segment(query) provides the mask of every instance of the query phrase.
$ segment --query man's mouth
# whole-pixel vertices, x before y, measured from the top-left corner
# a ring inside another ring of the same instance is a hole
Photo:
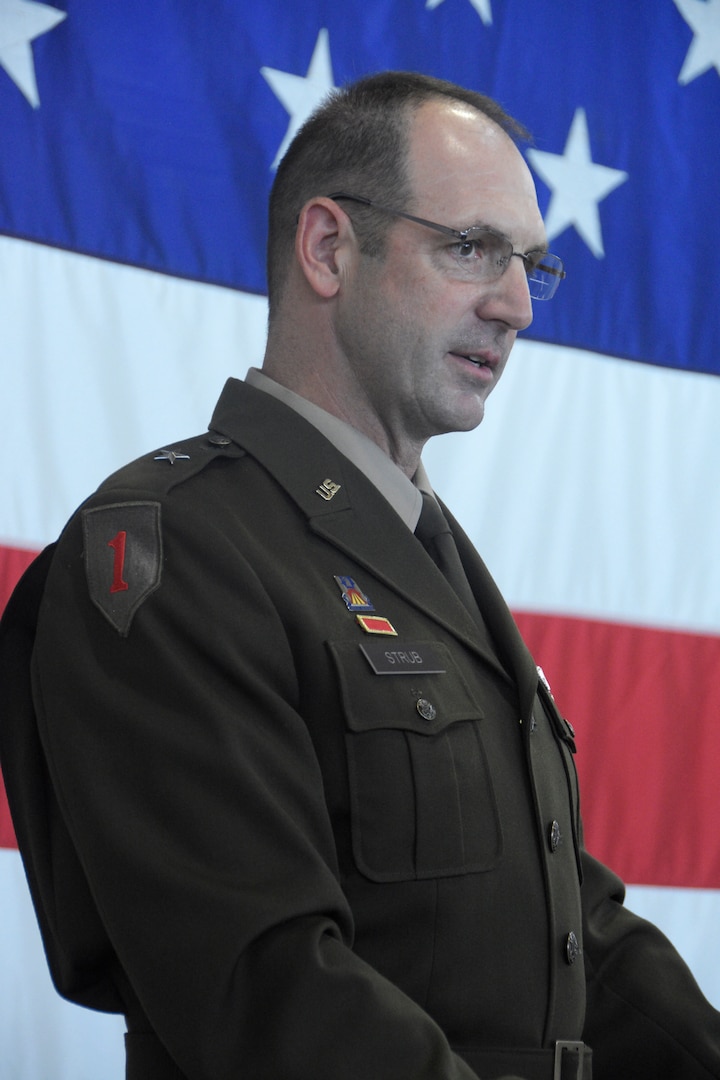
[[[451,354],[474,365],[477,368],[485,368],[493,372],[497,366],[498,362],[496,357],[488,353],[476,354],[469,354],[454,350]]]

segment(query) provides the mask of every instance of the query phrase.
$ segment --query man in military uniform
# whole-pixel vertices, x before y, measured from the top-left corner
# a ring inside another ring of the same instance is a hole
[[[513,1074],[527,1080],[720,1078],[720,1020],[667,940],[622,907],[622,883],[583,851],[572,730],[559,714],[487,570],[450,514],[437,502],[421,463],[422,447],[432,435],[476,427],[535,300],[550,299],[565,273],[549,251],[530,173],[516,144],[522,129],[490,99],[422,76],[386,73],[336,93],[300,131],[278,171],[271,201],[269,260],[270,325],[263,369],[226,385],[206,434],[150,454],[112,476],[76,513],[58,543],[36,562],[10,604],[4,632],[6,676],[16,681],[2,745],[10,799],[55,982],[72,1000],[126,1014],[129,1080],[485,1080]]]

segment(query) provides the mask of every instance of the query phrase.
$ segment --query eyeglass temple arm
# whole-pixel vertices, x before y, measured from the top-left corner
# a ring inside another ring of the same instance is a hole
[[[326,196],[332,200],[345,199],[370,207],[378,211],[402,218],[424,226],[448,236],[452,236],[461,240],[466,240],[469,230],[458,230],[381,204],[367,198],[343,192],[337,192]]]
[[[382,211],[390,213],[429,227],[439,232],[465,240],[470,230],[458,230],[391,208],[380,205],[365,197],[339,191],[326,196],[331,199],[346,199]],[[566,272],[562,268],[546,264],[541,261],[533,268],[562,279],[566,278]],[[514,253],[525,259],[525,255],[521,253]]]

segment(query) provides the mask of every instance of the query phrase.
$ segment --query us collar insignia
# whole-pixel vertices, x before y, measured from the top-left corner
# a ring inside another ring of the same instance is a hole
[[[387,618],[376,616],[370,616],[356,615],[356,619],[362,628],[366,633],[393,636],[397,636],[397,632]]]
[[[341,489],[341,485],[329,478],[327,478],[315,489],[315,493],[322,497],[326,501],[330,501],[337,493]]]
[[[369,612],[375,610],[374,606],[370,600],[362,591],[351,577],[335,575],[334,579],[341,591],[342,597],[348,609],[355,612]]]

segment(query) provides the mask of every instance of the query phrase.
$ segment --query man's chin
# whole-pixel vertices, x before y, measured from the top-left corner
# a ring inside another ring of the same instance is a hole
[[[485,410],[484,401],[475,400],[474,407],[456,411],[453,415],[446,418],[443,426],[436,429],[434,435],[465,432],[471,431],[478,427],[484,418]]]

